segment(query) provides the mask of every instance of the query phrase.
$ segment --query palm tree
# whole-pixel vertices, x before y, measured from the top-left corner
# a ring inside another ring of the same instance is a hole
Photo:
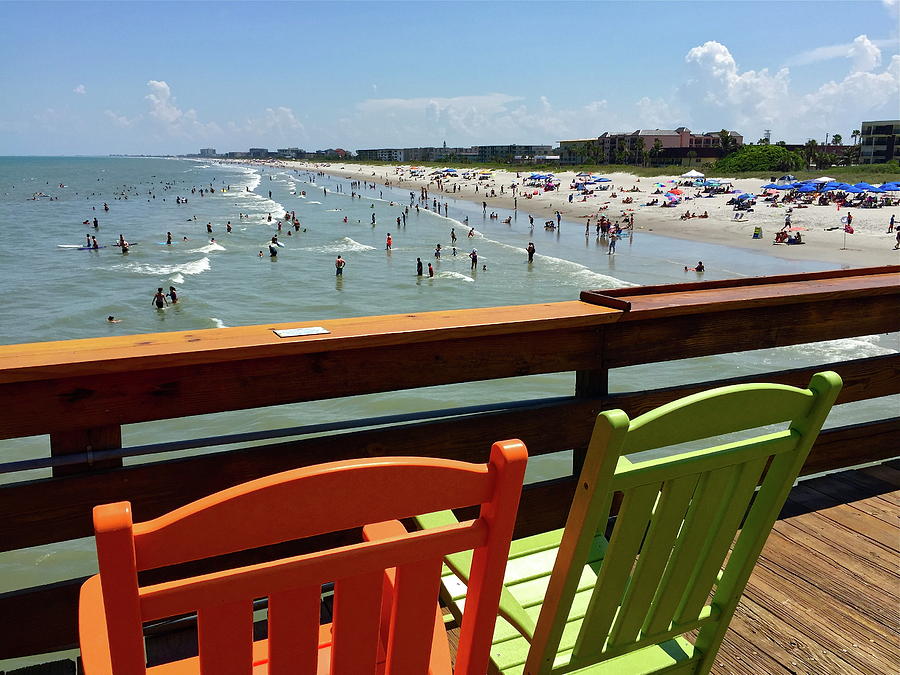
[[[639,136],[632,145],[632,163],[637,164],[642,160],[645,147],[645,142],[643,138]]]
[[[817,152],[818,144],[814,139],[811,139],[805,144],[803,153],[806,160],[807,166],[812,165],[816,157]]]
[[[842,145],[843,141],[842,135],[838,133],[834,133],[832,139],[832,143],[835,145]]]
[[[770,139],[765,137],[761,138],[757,141],[758,146],[759,145],[769,145],[770,143]]]
[[[697,156],[697,152],[694,150],[690,150],[687,154],[687,155],[689,159],[689,165],[693,164]]]
[[[855,143],[853,144],[857,144],[858,140],[861,136],[861,134],[860,130],[856,129],[851,132],[851,137]]]

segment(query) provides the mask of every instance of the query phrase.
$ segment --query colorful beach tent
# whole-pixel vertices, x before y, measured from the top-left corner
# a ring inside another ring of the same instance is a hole
[[[705,177],[705,174],[695,170],[691,170],[681,175],[682,178],[701,178]]]

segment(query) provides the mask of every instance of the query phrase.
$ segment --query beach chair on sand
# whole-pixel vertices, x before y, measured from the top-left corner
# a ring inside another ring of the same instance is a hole
[[[491,653],[493,668],[505,674],[589,673],[593,674],[708,673],[761,549],[840,389],[842,380],[833,372],[816,373],[806,390],[777,384],[736,385],[686,397],[630,420],[621,409],[599,414],[565,528],[512,542]],[[441,592],[454,614],[465,605],[469,558],[465,552],[447,557]],[[743,431],[744,438],[659,459],[632,461],[625,455]],[[425,529],[456,522],[451,512],[441,512],[416,519]],[[747,438],[747,430],[789,421],[788,429]],[[609,519],[615,492],[623,499],[614,524]],[[693,644],[683,636],[697,630]]]
[[[133,524],[128,501],[100,506],[93,510],[100,573],[82,585],[78,626],[85,674],[125,675],[202,673],[206,675],[364,674],[417,675],[451,673],[450,653],[438,600],[442,556],[474,547],[469,603],[464,611],[455,674],[482,675],[486,671],[499,594],[527,458],[525,447],[519,440],[494,443],[488,465],[429,458],[377,458],[332,463],[289,471],[230,488],[147,522]],[[353,545],[140,587],[137,572],[364,525],[365,541]],[[146,668],[142,623],[197,612],[199,657]],[[436,530],[407,532],[395,519],[445,508],[480,505],[478,519]],[[268,597],[268,639],[253,642],[253,600]],[[335,583],[333,623],[320,627],[320,587],[331,580]]]

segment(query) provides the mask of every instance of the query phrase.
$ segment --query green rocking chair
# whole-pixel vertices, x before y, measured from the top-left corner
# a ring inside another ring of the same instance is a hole
[[[709,673],[732,616],[769,533],[843,384],[834,371],[814,374],[807,390],[773,383],[724,387],[682,398],[631,420],[621,409],[599,414],[565,528],[512,542],[491,653],[493,668],[504,675],[582,673],[598,674]],[[787,429],[657,459],[633,462],[626,455],[790,421]],[[455,616],[461,616],[471,553],[449,555],[442,579],[443,597]],[[425,529],[456,522],[451,511],[418,517],[419,525]],[[614,493],[622,493],[621,506],[607,539]],[[697,630],[693,644],[683,636]]]

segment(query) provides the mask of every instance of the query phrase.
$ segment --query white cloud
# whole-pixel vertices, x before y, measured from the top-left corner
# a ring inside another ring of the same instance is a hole
[[[879,39],[871,40],[865,35],[860,35],[852,42],[834,45],[821,46],[801,53],[789,58],[786,64],[790,66],[802,66],[840,58],[850,58],[856,54],[860,48],[857,43],[864,40],[878,49],[891,48],[896,49],[898,45],[898,39]]]
[[[196,139],[201,139],[210,135],[221,134],[221,128],[214,122],[204,123],[199,120],[196,111],[192,109],[184,111],[176,105],[175,98],[169,85],[166,81],[148,80],[147,85],[151,92],[144,97],[150,104],[149,117],[153,119],[161,130],[170,135]]]
[[[725,45],[711,40],[690,50],[685,58],[691,69],[689,80],[679,90],[679,95],[690,112],[689,118],[693,125],[720,128],[734,128],[752,137],[764,128],[773,128],[776,138],[798,140],[823,133],[855,128],[865,116],[884,114],[896,115],[896,103],[900,86],[900,57],[895,56],[888,67],[881,72],[877,72],[881,59],[881,49],[865,35],[860,35],[844,49],[841,55],[850,60],[849,72],[845,77],[827,82],[814,91],[804,94],[797,92],[792,85],[788,67],[771,73],[768,69],[754,70],[741,70],[733,56]]]
[[[116,126],[122,128],[128,128],[135,122],[141,118],[139,117],[133,120],[128,118],[127,116],[121,115],[111,110],[108,109],[104,111],[104,115]]]
[[[84,95],[88,92],[86,92],[86,88],[84,84],[78,84],[73,90],[74,93],[80,95]]]
[[[855,38],[848,53],[848,57],[852,59],[853,64],[852,67],[854,72],[868,72],[872,70],[881,63],[881,50],[864,34]]]

